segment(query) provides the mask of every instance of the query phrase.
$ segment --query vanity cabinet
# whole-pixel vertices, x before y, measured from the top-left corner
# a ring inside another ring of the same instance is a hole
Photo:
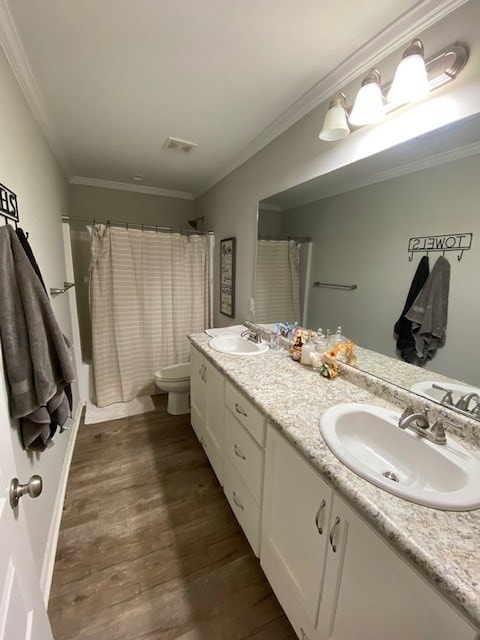
[[[265,439],[266,422],[264,417],[246,397],[228,382],[225,382],[225,477],[224,492],[256,556],[260,555],[262,501],[263,493],[264,465],[265,454],[263,446]]]
[[[473,640],[477,637],[474,627],[445,600],[360,517],[345,503],[276,430],[269,426],[267,433],[267,444],[263,514],[261,564],[297,634],[303,640]]]
[[[224,483],[224,439],[225,383],[224,376],[192,345],[190,350],[191,368],[190,392],[191,410],[191,423],[201,444],[222,487]]]

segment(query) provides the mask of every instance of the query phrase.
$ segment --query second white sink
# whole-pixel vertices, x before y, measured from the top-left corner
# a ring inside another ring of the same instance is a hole
[[[255,343],[241,336],[232,334],[230,335],[226,335],[214,337],[209,343],[209,346],[213,349],[221,353],[233,355],[250,356],[259,355],[265,352],[269,349],[269,345],[266,343]]]
[[[480,508],[480,464],[468,451],[448,437],[446,445],[433,444],[408,429],[404,430],[398,427],[400,413],[376,406],[353,403],[345,403],[329,408],[320,419],[320,430],[329,448],[350,469],[367,480],[391,493],[416,503],[444,510],[462,511]]]

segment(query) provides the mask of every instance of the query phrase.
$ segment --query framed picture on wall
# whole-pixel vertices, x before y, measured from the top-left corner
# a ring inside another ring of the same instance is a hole
[[[235,314],[235,273],[236,251],[236,237],[221,240],[220,245],[220,310],[222,314],[233,318]]]

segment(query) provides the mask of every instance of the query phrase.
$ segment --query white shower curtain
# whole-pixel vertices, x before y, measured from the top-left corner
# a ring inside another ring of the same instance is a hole
[[[94,379],[97,405],[104,406],[117,402],[127,402],[138,396],[155,393],[154,372],[160,367],[189,361],[188,333],[201,331],[209,325],[210,296],[209,283],[209,237],[198,235],[184,236],[179,234],[108,227],[103,232],[95,227],[92,237],[89,291],[92,325]]]
[[[269,240],[257,240],[257,255],[255,289],[255,321],[259,323],[284,322],[300,321],[300,284],[299,273],[300,251],[301,246],[297,241]]]

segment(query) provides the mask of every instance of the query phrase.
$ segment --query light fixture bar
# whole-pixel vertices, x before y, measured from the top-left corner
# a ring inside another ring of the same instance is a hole
[[[465,66],[469,55],[468,49],[464,45],[456,44],[452,44],[425,61],[425,66],[430,88],[430,92],[454,80]],[[406,105],[398,105],[386,103],[385,108],[387,114],[400,107]],[[386,96],[393,82],[390,82],[381,86],[383,95]]]

